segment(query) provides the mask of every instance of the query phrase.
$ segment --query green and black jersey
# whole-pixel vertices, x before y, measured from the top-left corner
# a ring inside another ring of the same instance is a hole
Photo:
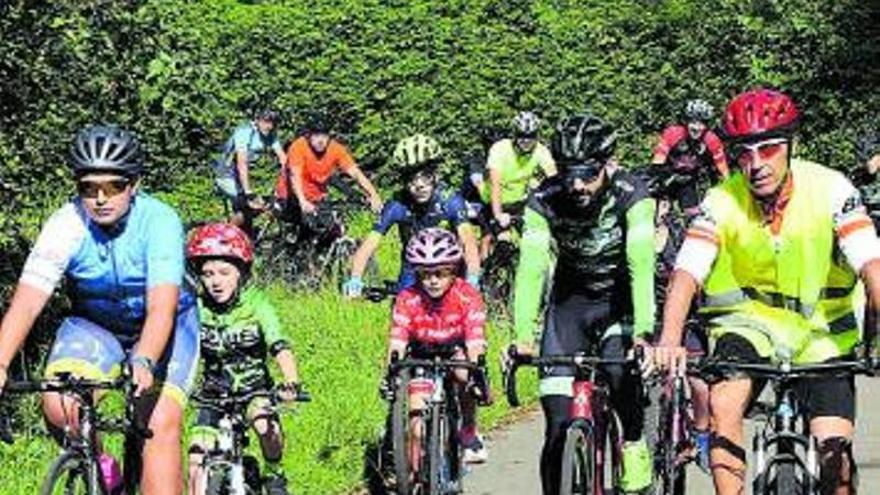
[[[291,347],[282,334],[280,322],[273,307],[263,292],[254,287],[247,287],[233,306],[222,311],[210,308],[200,300],[199,308],[201,331],[201,353],[204,364],[204,389],[206,393],[225,391],[235,393],[256,388],[268,388],[272,386],[266,361],[267,357]]]
[[[594,206],[587,210],[577,208],[565,192],[561,177],[552,177],[544,181],[530,196],[525,215],[520,257],[516,280],[514,313],[517,341],[530,342],[537,327],[544,287],[548,276],[553,273],[550,298],[557,301],[574,294],[612,302],[613,318],[633,321],[633,332],[638,336],[651,334],[654,324],[654,221],[655,201],[650,198],[647,187],[642,181],[619,167],[612,172],[605,187],[596,194]]]

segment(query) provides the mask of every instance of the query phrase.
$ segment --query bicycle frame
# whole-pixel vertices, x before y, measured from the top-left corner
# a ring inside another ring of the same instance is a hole
[[[579,428],[585,429],[594,440],[592,448],[592,454],[595,461],[595,471],[592,477],[594,494],[605,493],[605,451],[609,438],[611,443],[611,468],[612,486],[617,487],[620,481],[623,444],[622,425],[618,416],[611,406],[609,396],[610,392],[602,377],[601,367],[607,365],[633,365],[634,359],[607,359],[592,357],[582,354],[563,356],[531,357],[519,355],[513,345],[507,352],[505,361],[502,365],[504,372],[506,396],[511,407],[517,407],[519,403],[516,387],[516,371],[521,366],[551,366],[555,365],[574,366],[576,370],[572,388],[572,404],[569,411],[570,425],[568,430]]]
[[[56,463],[65,458],[79,459],[81,465],[85,465],[88,470],[85,474],[87,483],[92,486],[102,495],[110,495],[105,487],[99,465],[99,444],[97,436],[99,431],[126,433],[126,443],[124,464],[126,468],[123,481],[123,486],[126,493],[133,495],[138,491],[140,464],[140,452],[133,452],[129,443],[152,437],[151,430],[136,425],[134,401],[127,401],[125,416],[122,420],[103,420],[97,409],[94,393],[101,390],[123,389],[129,397],[134,388],[126,371],[122,376],[109,380],[92,380],[81,378],[68,374],[61,374],[52,379],[37,381],[11,382],[5,387],[4,392],[20,394],[56,392],[69,397],[78,403],[78,429],[76,433],[69,423],[62,428],[63,434],[62,451],[57,458]],[[54,474],[51,468],[46,480]]]
[[[461,447],[458,443],[457,437],[460,426],[461,414],[457,391],[452,380],[448,376],[450,372],[456,369],[465,369],[472,371],[481,369],[481,364],[476,364],[466,360],[443,359],[437,355],[434,359],[410,359],[398,360],[394,354],[388,368],[389,376],[397,376],[403,369],[410,369],[416,372],[423,371],[422,376],[432,381],[432,391],[425,407],[420,416],[423,428],[432,432],[424,434],[422,449],[427,450],[428,456],[421,455],[422,465],[419,471],[419,482],[426,487],[426,494],[444,494],[450,491],[454,492],[463,472]],[[436,452],[431,452],[431,444],[448,439],[452,458],[447,458],[442,449]],[[432,440],[431,435],[440,435]],[[434,458],[438,455],[442,458]]]
[[[252,400],[259,398],[269,399],[271,409],[276,411],[277,393],[269,391],[258,390],[239,395],[212,397],[195,396],[191,399],[197,405],[215,410],[221,414],[217,427],[218,433],[213,446],[205,454],[201,462],[204,478],[204,485],[207,489],[209,472],[218,467],[227,469],[226,482],[229,495],[246,495],[245,449],[248,445],[247,432],[252,422],[247,416],[247,409]],[[295,400],[299,402],[310,402],[310,395],[302,390]]]

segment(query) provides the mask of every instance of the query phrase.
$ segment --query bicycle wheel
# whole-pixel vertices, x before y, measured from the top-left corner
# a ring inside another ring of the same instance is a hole
[[[680,415],[675,413],[676,404],[664,392],[664,397],[661,401],[658,416],[658,430],[657,447],[655,451],[655,475],[654,494],[659,495],[683,495],[686,483],[686,473],[685,464],[679,460],[681,444],[681,434],[683,426]]]
[[[438,404],[431,405],[430,424],[427,440],[427,463],[422,463],[428,467],[428,486],[427,495],[445,495],[447,482],[449,478],[449,460],[447,456],[447,441],[446,420]]]
[[[562,467],[560,485],[560,495],[601,495],[594,492],[594,484],[596,466],[594,452],[594,440],[591,427],[582,422],[576,422],[568,427],[562,458]]]
[[[227,470],[223,466],[216,464],[209,464],[204,468],[206,469],[205,478],[205,495],[228,495],[230,490],[229,489]]]
[[[778,464],[774,467],[775,471],[775,475],[773,479],[769,484],[769,489],[765,492],[774,495],[805,495],[801,489],[801,485],[797,478],[796,465],[792,462],[784,462]]]
[[[61,454],[52,464],[40,492],[41,495],[99,495],[103,492],[99,486],[100,480],[97,463],[87,461],[78,452],[66,451]]]
[[[392,454],[395,482],[395,492],[399,495],[410,495],[411,485],[410,476],[412,472],[407,446],[408,442],[409,423],[407,387],[408,377],[406,372],[401,372],[399,383],[391,409]]]

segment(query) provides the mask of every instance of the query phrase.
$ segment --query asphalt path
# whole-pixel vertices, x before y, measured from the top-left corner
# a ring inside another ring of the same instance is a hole
[[[465,479],[465,493],[469,495],[511,494],[522,495],[540,494],[538,463],[544,427],[542,414],[537,410],[516,422],[500,428],[487,435],[490,458],[487,464],[472,467]],[[880,493],[880,378],[859,378],[857,382],[857,431],[855,439],[855,455],[859,469],[859,483],[860,493]],[[693,467],[688,474],[688,493],[703,495],[714,493],[709,476]],[[750,439],[752,428],[748,426],[747,434]]]

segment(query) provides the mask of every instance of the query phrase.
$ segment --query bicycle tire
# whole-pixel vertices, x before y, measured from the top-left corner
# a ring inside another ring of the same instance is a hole
[[[673,443],[679,440],[672,438],[672,432],[675,427],[674,404],[668,397],[664,397],[660,403],[658,418],[658,450],[655,488],[655,495],[684,495],[686,484],[686,466],[679,461],[679,455],[678,446]],[[682,429],[685,425],[679,424],[677,428]]]
[[[775,475],[773,479],[769,484],[767,492],[772,495],[807,495],[801,490],[801,486],[796,477],[796,467],[794,463],[790,462],[785,462],[775,465]]]
[[[399,495],[410,495],[411,486],[410,479],[411,470],[409,458],[409,453],[407,448],[409,419],[407,399],[407,391],[408,373],[404,371],[399,375],[400,379],[391,408],[392,452],[392,461],[395,480],[395,492]]]
[[[79,453],[71,451],[65,451],[54,460],[50,468],[40,491],[40,495],[103,495],[100,485],[99,470],[96,462],[90,462],[88,467],[83,465],[86,461]]]
[[[448,464],[448,460],[445,454],[446,434],[444,426],[445,419],[441,413],[439,404],[433,404],[431,408],[430,421],[430,428],[427,439],[428,449],[427,461],[428,475],[428,486],[427,495],[445,495],[445,485],[447,477],[444,472]]]
[[[566,432],[566,437],[562,457],[562,466],[560,482],[560,495],[600,495],[594,491],[594,482],[596,475],[596,468],[594,447],[595,443],[591,428],[585,424],[577,422],[569,426]]]

